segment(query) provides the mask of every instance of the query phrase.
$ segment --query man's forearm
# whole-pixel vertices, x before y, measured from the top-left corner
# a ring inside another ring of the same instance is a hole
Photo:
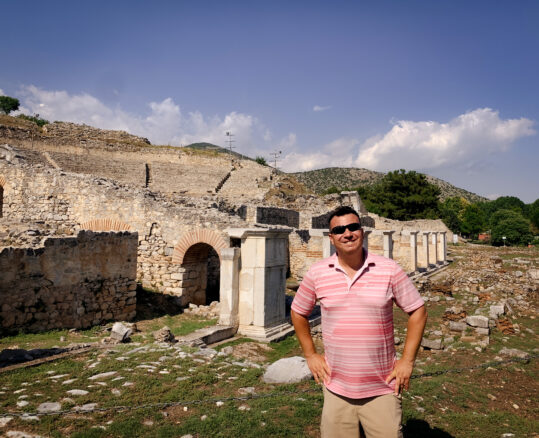
[[[424,305],[410,313],[407,327],[407,333],[402,358],[412,363],[414,362],[421,342],[427,319],[427,313]]]
[[[307,358],[312,355],[316,353],[316,349],[312,338],[308,318],[295,312],[291,309],[291,317],[297,337],[303,351],[305,357]]]

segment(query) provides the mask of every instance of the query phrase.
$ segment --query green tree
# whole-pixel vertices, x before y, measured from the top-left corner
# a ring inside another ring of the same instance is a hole
[[[500,246],[504,244],[504,236],[506,237],[505,244],[510,245],[526,245],[533,240],[533,236],[530,230],[530,222],[521,214],[513,210],[503,209],[497,211],[491,216],[489,221],[491,226],[492,233],[491,238],[492,244],[496,246]]]
[[[528,209],[525,203],[518,198],[513,196],[503,196],[489,202],[483,203],[482,207],[485,213],[489,216],[500,210],[512,210],[525,215]]]
[[[531,223],[535,230],[535,233],[539,233],[539,199],[537,199],[531,204],[530,205],[528,210],[529,212],[529,216],[528,216]]]
[[[260,156],[257,156],[255,159],[256,162],[261,165],[267,166],[267,162],[265,158]]]
[[[385,217],[398,220],[409,220],[425,218],[437,218],[439,205],[438,198],[441,190],[436,186],[429,183],[424,175],[413,171],[407,172],[403,169],[387,173],[378,184],[357,189],[368,210]]]
[[[463,212],[461,228],[462,234],[468,237],[476,239],[478,235],[481,231],[485,230],[486,224],[486,217],[483,211],[480,207],[478,203],[474,203],[467,206]]]
[[[16,111],[19,107],[20,104],[18,99],[7,96],[0,96],[0,112],[1,112],[7,115],[8,114],[13,111]]]
[[[440,217],[444,222],[447,227],[454,233],[462,233],[462,228],[463,218],[464,212],[467,206],[470,205],[469,201],[462,197],[455,196],[455,197],[446,198],[443,202],[440,203]]]

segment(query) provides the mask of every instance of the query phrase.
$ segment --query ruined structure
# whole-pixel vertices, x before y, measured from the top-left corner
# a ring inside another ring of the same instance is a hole
[[[345,192],[323,198],[299,192],[295,182],[285,175],[249,160],[239,160],[226,154],[148,145],[147,140],[117,131],[104,131],[84,126],[56,122],[41,129],[34,124],[2,116],[0,122],[0,160],[0,211],[1,221],[42,222],[62,236],[75,236],[80,230],[124,232],[123,237],[135,232],[139,235],[135,278],[145,287],[178,297],[182,304],[205,304],[215,300],[222,301],[221,323],[239,327],[239,332],[261,339],[270,339],[286,324],[284,295],[285,279],[290,276],[300,279],[313,262],[331,253],[327,227],[328,212],[339,205],[351,205],[361,212],[366,229],[365,245],[372,251],[394,258],[409,272],[430,269],[445,263],[447,228],[439,221],[416,221],[412,224],[383,220],[367,214],[356,192]],[[12,292],[0,283],[0,293],[8,295]]]

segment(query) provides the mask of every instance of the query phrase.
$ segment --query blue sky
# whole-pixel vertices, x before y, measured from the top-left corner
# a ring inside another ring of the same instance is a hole
[[[224,145],[227,131],[234,133],[236,151],[269,158],[271,151],[282,150],[279,166],[288,172],[333,166],[360,167],[384,171],[402,168],[425,172],[484,196],[514,195],[529,203],[539,197],[538,148],[539,94],[539,2],[535,1],[313,1],[95,1],[1,2],[3,38],[0,47],[0,93],[20,98],[23,113],[38,113],[46,119],[78,122],[109,129],[121,129],[147,137],[155,144],[185,145],[199,140]]]

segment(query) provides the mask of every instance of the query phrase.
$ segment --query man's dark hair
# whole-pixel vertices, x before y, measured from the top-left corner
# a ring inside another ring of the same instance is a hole
[[[328,226],[333,218],[337,216],[338,217],[350,214],[352,214],[358,217],[359,222],[361,225],[361,220],[359,215],[352,207],[348,206],[341,206],[332,211],[329,217],[328,222]]]

